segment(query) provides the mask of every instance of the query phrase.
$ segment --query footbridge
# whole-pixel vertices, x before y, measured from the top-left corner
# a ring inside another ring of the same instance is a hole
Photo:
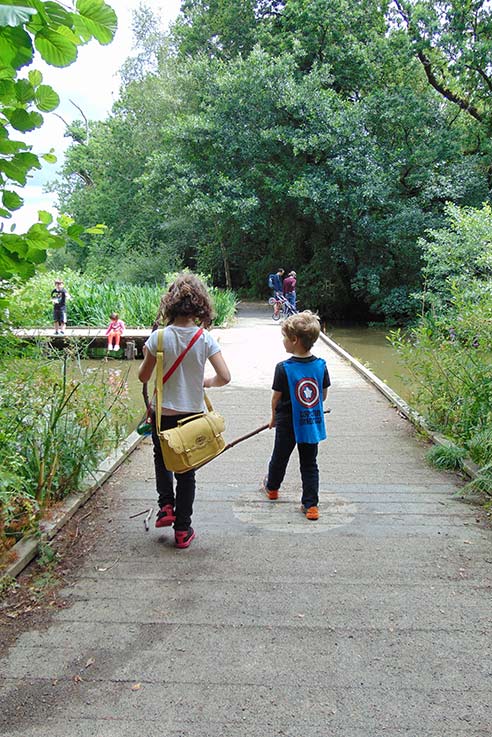
[[[211,737],[488,737],[492,730],[490,696],[492,683],[490,617],[492,534],[479,510],[462,499],[462,480],[429,467],[425,461],[427,447],[398,409],[341,356],[320,340],[313,351],[327,360],[332,382],[326,405],[328,438],[320,447],[320,520],[310,523],[299,511],[300,483],[297,459],[294,453],[278,502],[269,502],[257,492],[272,449],[273,431],[265,431],[238,445],[200,471],[193,522],[198,536],[189,550],[175,550],[170,530],[145,529],[138,513],[155,505],[151,444],[145,439],[99,494],[98,537],[60,593],[64,603],[42,630],[28,629],[3,656],[0,664],[1,735],[12,737],[135,737]],[[266,313],[244,307],[234,328],[216,331],[234,380],[227,387],[210,390],[211,402],[226,417],[228,441],[268,421],[274,363],[285,358],[279,328]]]

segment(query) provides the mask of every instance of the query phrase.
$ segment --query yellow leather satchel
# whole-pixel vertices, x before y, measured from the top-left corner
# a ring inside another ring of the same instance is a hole
[[[220,454],[225,447],[225,442],[221,434],[225,429],[225,420],[219,413],[215,412],[206,394],[204,396],[207,412],[196,414],[178,421],[177,427],[166,430],[160,430],[161,418],[163,375],[163,330],[159,330],[156,358],[156,425],[164,462],[168,470],[177,473],[181,473],[197,468]],[[170,376],[169,371],[166,378]]]

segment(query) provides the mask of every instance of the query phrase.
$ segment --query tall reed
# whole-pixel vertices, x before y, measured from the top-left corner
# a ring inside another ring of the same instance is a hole
[[[69,325],[102,327],[108,324],[111,312],[117,312],[128,326],[146,328],[151,326],[155,319],[162,294],[175,274],[169,274],[164,277],[162,285],[137,285],[118,282],[105,282],[95,281],[86,276],[67,270],[61,275],[71,298],[67,303],[67,316]],[[37,275],[17,289],[10,304],[10,318],[14,326],[44,327],[53,325],[53,312],[50,297],[54,279],[58,275],[54,273],[46,273]],[[236,298],[233,292],[212,287],[210,291],[213,300],[216,315],[215,324],[220,326],[233,319],[236,303]]]

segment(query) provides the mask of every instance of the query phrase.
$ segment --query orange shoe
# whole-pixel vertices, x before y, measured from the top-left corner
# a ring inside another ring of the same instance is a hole
[[[260,486],[260,491],[270,500],[277,500],[278,498],[279,494],[278,490],[271,490],[267,488],[267,477],[265,477],[262,482]]]
[[[310,520],[315,521],[319,519],[319,511],[317,506],[314,506],[307,508],[303,506],[302,510],[308,520]]]

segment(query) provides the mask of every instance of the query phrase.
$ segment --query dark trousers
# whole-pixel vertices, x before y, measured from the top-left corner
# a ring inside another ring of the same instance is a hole
[[[294,448],[297,444],[302,482],[302,497],[301,502],[305,507],[318,506],[319,478],[319,472],[317,462],[318,444],[300,443],[296,443],[292,422],[277,424],[276,429],[274,447],[268,470],[267,488],[271,490],[278,490],[283,482],[290,457]]]
[[[195,471],[191,470],[184,473],[174,474],[176,481],[176,490],[173,489],[173,473],[165,467],[158,436],[156,430],[156,417],[154,412],[152,418],[152,435],[156,485],[160,509],[167,504],[171,504],[175,510],[176,519],[174,525],[174,530],[188,530],[191,523],[195,493]],[[169,429],[177,426],[178,420],[190,415],[161,415],[161,430]]]

